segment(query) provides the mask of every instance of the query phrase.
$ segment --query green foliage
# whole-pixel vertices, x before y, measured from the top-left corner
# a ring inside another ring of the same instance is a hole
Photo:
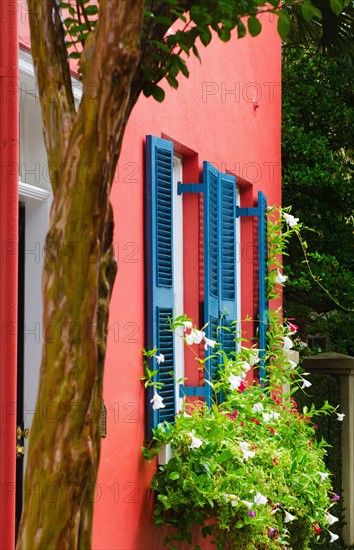
[[[335,303],[313,281],[305,262],[300,244],[294,239],[290,240],[291,252],[284,260],[285,272],[289,276],[285,290],[284,306],[287,316],[295,317],[302,337],[315,336],[321,351],[333,351],[350,354],[354,354],[353,311],[349,311],[354,301],[353,248],[353,220],[354,196],[352,183],[353,169],[353,103],[352,70],[345,61],[329,59],[312,53],[294,50],[285,54],[283,68],[283,199],[285,204],[292,204],[292,211],[306,225],[315,230],[306,234],[308,259],[314,275],[342,307]]]
[[[152,96],[159,102],[164,100],[165,94],[159,83],[165,78],[171,87],[177,88],[180,74],[188,78],[187,58],[192,54],[201,60],[199,50],[201,46],[205,47],[211,42],[213,34],[226,43],[230,40],[232,31],[236,31],[239,38],[245,37],[247,30],[253,38],[261,32],[262,24],[258,17],[263,11],[273,13],[278,17],[278,31],[283,41],[291,30],[291,18],[286,8],[293,5],[292,1],[280,4],[275,0],[271,0],[270,5],[264,0],[240,0],[236,2],[229,0],[196,0],[192,2],[181,0],[169,0],[162,2],[145,0],[145,14],[141,34],[141,55],[139,66],[141,88],[146,96]],[[99,17],[99,0],[97,5],[90,0],[60,0],[69,56],[80,60],[83,51],[90,35],[94,35]],[[343,10],[341,0],[321,0],[325,3],[322,8],[330,11],[331,22]],[[316,7],[308,0],[302,9],[302,16],[307,21],[321,14],[321,7]]]
[[[282,322],[282,311],[269,312],[266,358],[268,371],[267,387],[262,386],[255,377],[251,384],[246,377],[249,370],[257,365],[259,351],[235,331],[239,351],[227,354],[217,342],[206,338],[203,326],[199,331],[190,319],[183,315],[170,320],[170,330],[183,340],[195,357],[199,369],[208,370],[208,359],[199,356],[194,345],[202,343],[214,349],[211,357],[221,357],[217,376],[209,383],[213,391],[214,403],[210,409],[201,401],[185,401],[173,424],[163,423],[158,425],[149,446],[143,449],[143,457],[151,462],[163,446],[171,445],[172,457],[153,475],[152,486],[156,494],[154,520],[156,525],[174,527],[173,532],[164,541],[167,547],[177,549],[174,541],[185,541],[192,546],[197,527],[204,538],[209,537],[219,550],[226,548],[238,550],[275,550],[290,547],[294,550],[310,550],[341,539],[332,527],[339,519],[332,514],[332,507],[340,497],[335,493],[327,466],[337,468],[338,462],[328,461],[327,449],[329,445],[322,436],[330,436],[322,430],[324,425],[330,426],[333,433],[338,435],[338,419],[325,424],[337,407],[339,392],[331,394],[330,399],[313,400],[301,395],[312,386],[302,369],[287,355],[293,345],[294,327]],[[270,208],[268,217],[269,265],[268,289],[270,297],[277,297],[282,255],[287,254],[287,246],[293,235],[297,236],[306,255],[306,243],[299,232],[305,228],[287,209]],[[144,386],[153,385],[156,392],[154,373],[145,366]],[[160,357],[155,350],[143,352],[145,358]],[[157,393],[155,407],[163,408],[161,397]],[[338,438],[332,436],[332,442],[338,450]],[[336,479],[335,491],[340,494],[340,483]],[[342,521],[342,507],[339,511]]]
[[[299,409],[293,397],[304,380],[301,370],[295,369],[283,351],[284,337],[290,338],[288,330],[279,324],[279,315],[274,315],[270,321],[273,338],[269,340],[270,384],[266,390],[256,382],[251,386],[245,382],[246,373],[256,360],[258,350],[239,345],[239,353],[227,356],[220,347],[215,353],[222,356],[223,362],[216,381],[212,382],[215,398],[215,405],[209,410],[202,401],[185,402],[181,413],[176,416],[174,424],[159,424],[149,447],[142,450],[145,459],[152,460],[163,445],[171,444],[173,456],[153,477],[152,486],[157,496],[154,517],[156,526],[171,526],[176,529],[164,542],[170,549],[175,541],[186,541],[192,545],[194,528],[199,525],[202,537],[211,536],[218,549],[228,547],[240,550],[279,549],[285,545],[297,550],[308,550],[310,541],[315,537],[314,527],[324,530],[330,528],[331,516],[327,515],[333,504],[330,499],[333,493],[329,474],[325,465],[326,445],[324,441],[315,439],[315,422],[324,415],[329,414],[335,409],[326,402],[319,409],[312,405]],[[181,317],[170,325],[186,341],[186,331],[198,331],[195,327]],[[278,388],[284,383],[291,384],[291,391],[280,397]],[[318,541],[324,540],[322,533],[316,537]],[[181,325],[184,332],[180,334]]]
[[[341,433],[342,423],[337,421],[332,415],[326,415],[318,418],[316,422],[316,439],[318,442],[323,438],[328,442],[330,446],[325,457],[325,462],[327,467],[332,473],[332,483],[335,494],[341,495],[342,491],[342,456],[338,449],[341,449]],[[299,393],[297,399],[299,407],[309,406],[313,403],[318,408],[322,407],[327,400],[333,407],[340,401],[340,383],[339,378],[334,376],[313,374],[311,378],[313,385],[306,393]],[[332,526],[331,530],[339,536],[339,539],[333,543],[326,541],[320,545],[313,543],[309,546],[314,550],[342,550],[345,546],[341,536],[341,531],[344,525],[343,508],[343,502],[341,498],[337,504],[336,511],[339,521]]]
[[[63,21],[64,25],[69,58],[76,59],[80,59],[82,50],[89,35],[96,28],[99,10],[97,5],[91,3],[91,0],[81,0],[73,1],[71,0],[65,1],[60,0],[60,4],[63,15]]]
[[[354,57],[354,43],[353,39],[354,23],[354,3],[350,0],[305,0],[304,2],[284,3],[284,11],[287,13],[291,23],[290,31],[286,37],[285,44],[288,48],[299,47],[313,48],[318,52],[324,53],[334,58],[340,58],[352,64]]]

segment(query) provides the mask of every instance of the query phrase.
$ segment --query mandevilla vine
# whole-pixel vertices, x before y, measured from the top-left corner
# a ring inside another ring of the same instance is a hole
[[[283,322],[280,310],[270,312],[269,319],[266,358],[269,375],[267,385],[263,387],[251,371],[257,372],[259,350],[233,327],[239,351],[226,354],[218,342],[205,337],[204,327],[199,330],[188,317],[183,315],[170,320],[170,330],[183,340],[196,359],[199,369],[208,369],[208,360],[198,354],[196,343],[212,348],[213,356],[221,356],[221,366],[215,379],[210,383],[213,391],[213,405],[209,409],[203,401],[185,401],[173,424],[165,422],[158,425],[149,446],[143,449],[143,456],[150,462],[164,445],[171,445],[172,458],[158,469],[152,480],[152,487],[156,494],[154,520],[156,525],[174,527],[164,542],[169,549],[177,549],[176,541],[186,541],[195,549],[201,548],[197,543],[201,537],[210,537],[219,550],[230,548],[241,550],[281,549],[306,550],[313,539],[320,543],[327,536],[332,543],[339,537],[331,531],[331,525],[338,520],[332,508],[339,497],[332,491],[331,476],[324,463],[327,444],[324,440],[316,441],[316,417],[335,413],[336,409],[326,402],[319,410],[313,405],[300,410],[294,397],[297,391],[307,390],[311,383],[299,365],[288,357],[297,328],[293,323]],[[279,285],[283,284],[281,257],[292,232],[299,232],[300,222],[286,210],[282,211],[269,209],[269,298],[279,296]],[[165,406],[159,392],[161,385],[155,378],[158,369],[151,370],[148,362],[155,358],[158,363],[165,361],[163,355],[154,350],[144,350],[145,374],[142,378],[146,386],[154,386],[154,395],[150,405],[156,410]],[[343,421],[344,415],[338,411],[336,420]],[[286,226],[282,232],[283,219]]]

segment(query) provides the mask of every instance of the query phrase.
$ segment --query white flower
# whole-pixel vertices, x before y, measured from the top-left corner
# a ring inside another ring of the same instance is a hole
[[[286,335],[283,339],[283,349],[284,351],[288,351],[293,347],[293,343],[291,339],[287,336]]]
[[[338,518],[334,516],[329,513],[326,513],[325,515],[326,519],[329,524],[330,525],[334,524],[337,520],[338,522]]]
[[[255,452],[253,451],[249,451],[248,448],[250,445],[249,443],[245,442],[240,442],[239,444],[243,453],[244,458],[247,462],[248,458],[253,458],[255,454]]]
[[[258,355],[258,354],[254,355],[251,355],[249,358],[249,360],[250,366],[254,366],[255,364],[259,363],[260,359]]]
[[[153,407],[152,405],[153,410],[157,410],[163,408],[165,408],[165,406],[163,403],[163,399],[155,390],[153,398],[150,401],[150,403],[153,403]]]
[[[295,518],[295,516],[286,511],[285,510],[285,514],[284,523],[292,522]]]
[[[312,384],[312,383],[305,379],[301,377],[302,383],[303,381],[302,388],[303,389],[310,387]]]
[[[289,367],[292,371],[293,370],[297,367],[297,363],[289,359],[287,359],[287,362],[289,363]]]
[[[186,336],[186,340],[189,345],[196,344],[200,344],[202,340],[205,336],[205,333],[202,331],[196,329],[192,329],[191,333]]]
[[[230,390],[232,391],[238,388],[242,380],[242,378],[231,373],[228,379],[228,380],[230,384]]]
[[[280,284],[282,285],[287,279],[288,277],[284,275],[283,276],[278,268],[277,278],[276,276],[275,281],[275,283]]]
[[[329,473],[325,472],[318,472],[319,476],[320,474],[321,480],[322,481],[324,481],[329,475]]]
[[[253,504],[254,503],[244,500],[240,501],[250,510],[252,508]]]
[[[203,443],[204,442],[200,439],[196,437],[191,433],[188,433],[188,434],[191,438],[191,442],[189,446],[190,449],[196,449],[200,447]]]
[[[254,503],[257,505],[263,505],[267,503],[268,501],[267,497],[258,492],[257,492],[255,497],[254,498]]]
[[[236,507],[238,504],[240,500],[236,495],[232,494],[226,494],[225,493],[224,498],[226,502],[230,502],[232,507]]]
[[[214,347],[216,343],[217,342],[206,337],[204,337],[204,340],[205,344],[204,349],[207,350],[208,346],[212,348],[214,348]]]
[[[258,413],[262,412],[264,407],[263,407],[262,403],[258,402],[260,403],[255,403],[252,408],[252,411]]]
[[[299,218],[296,218],[292,215],[287,213],[283,213],[283,216],[286,222],[289,226],[291,228],[292,228],[299,222]]]
[[[193,325],[192,321],[184,321],[183,324],[184,330],[190,329],[194,326]]]
[[[154,356],[156,359],[158,364],[162,363],[163,361],[164,363],[165,358],[163,354],[160,353],[159,355],[154,355]]]
[[[330,542],[331,543],[337,540],[339,537],[338,535],[333,533],[329,531],[328,531],[331,537]]]
[[[268,422],[271,420],[276,420],[279,418],[280,414],[280,413],[273,411],[270,413],[266,413],[264,412],[262,413],[264,421],[267,422]]]
[[[345,414],[343,413],[336,413],[337,415],[337,420],[339,421],[343,421],[343,420],[345,416]]]
[[[246,373],[251,369],[251,365],[246,361],[244,361],[241,366],[242,366],[242,368]]]

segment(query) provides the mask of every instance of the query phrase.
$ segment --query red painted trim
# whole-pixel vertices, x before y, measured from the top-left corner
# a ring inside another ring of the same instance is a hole
[[[15,513],[16,413],[17,332],[17,254],[18,232],[18,145],[19,138],[18,119],[18,51],[17,0],[8,0],[3,6],[0,28],[0,154],[0,321],[0,398],[1,402],[0,437],[0,549],[12,550],[15,543]]]

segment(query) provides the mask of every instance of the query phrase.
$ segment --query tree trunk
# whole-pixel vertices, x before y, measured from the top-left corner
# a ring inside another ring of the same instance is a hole
[[[52,174],[54,197],[46,243],[43,279],[43,324],[44,340],[37,408],[31,429],[25,485],[24,511],[21,519],[17,548],[23,550],[75,549],[90,550],[94,496],[100,454],[102,390],[109,302],[116,271],[113,249],[113,217],[109,194],[117,162],[128,102],[131,82],[139,55],[139,41],[143,3],[130,0],[101,0],[99,24],[83,59],[85,80],[96,86],[98,97],[94,102],[85,92],[77,115],[73,114],[70,101],[62,102],[63,94],[70,98],[66,85],[62,84],[62,72],[67,70],[58,56],[58,32],[46,0],[29,0],[31,24],[32,50],[41,90],[45,90],[45,79],[57,84],[58,102],[50,107],[41,93],[41,106],[49,163],[52,158]],[[69,113],[69,131],[64,119]],[[41,13],[38,5],[47,8]],[[65,136],[59,132],[65,127]]]

